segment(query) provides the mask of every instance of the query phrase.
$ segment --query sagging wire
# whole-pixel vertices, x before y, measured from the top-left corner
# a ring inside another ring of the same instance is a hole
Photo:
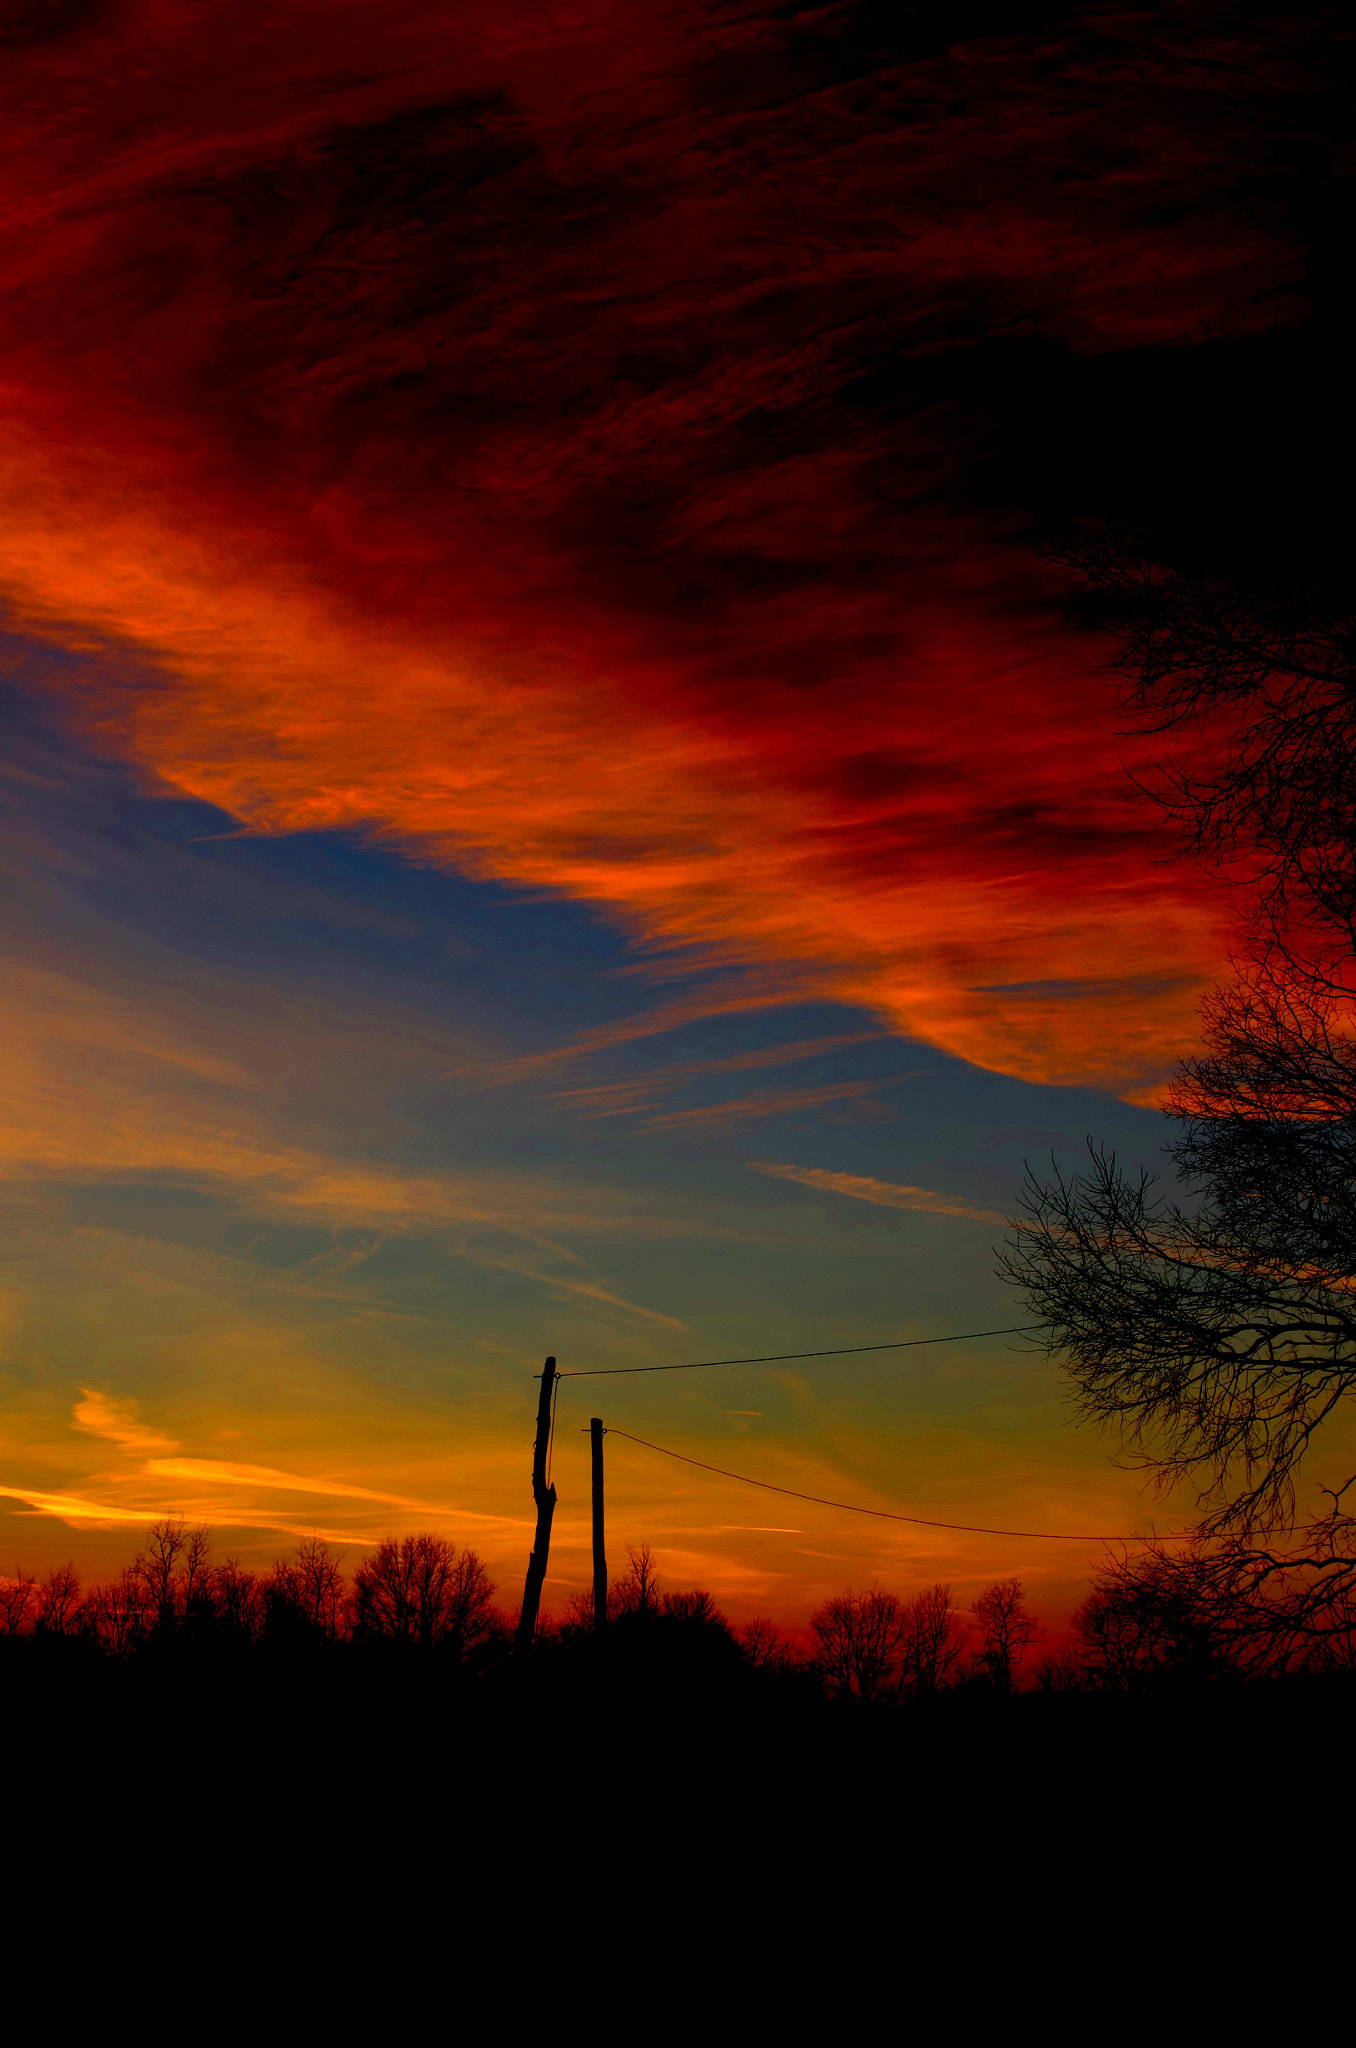
[[[1194,1532],[1173,1532],[1162,1537],[1151,1535],[1095,1535],[1025,1531],[956,1524],[825,1499],[719,1468],[653,1443],[611,1426],[608,1432],[669,1457],[725,1478],[830,1508],[937,1529],[1023,1539],[1111,1543],[1152,1543],[1160,1541],[1189,1540]]]

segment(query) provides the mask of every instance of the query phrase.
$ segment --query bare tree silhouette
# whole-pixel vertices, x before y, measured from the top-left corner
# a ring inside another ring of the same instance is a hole
[[[23,1633],[32,1620],[37,1604],[37,1581],[35,1575],[24,1573],[21,1567],[17,1567],[13,1578],[0,1579],[0,1634],[14,1636]]]
[[[73,1631],[77,1619],[80,1601],[80,1582],[74,1563],[68,1562],[50,1570],[39,1588],[34,1632],[44,1636],[64,1636]]]
[[[450,1553],[445,1560],[439,1554],[450,1549],[441,1538],[432,1537],[420,1540],[410,1537],[384,1539],[355,1573],[351,1600],[354,1635],[374,1640],[419,1641],[422,1620],[425,1631],[431,1634],[432,1616],[419,1614],[419,1579],[426,1595],[437,1563],[450,1567]]]
[[[905,1611],[905,1627],[901,1642],[902,1656],[902,1688],[913,1694],[933,1694],[944,1687],[955,1672],[965,1652],[969,1631],[954,1605],[949,1585],[935,1584],[910,1600]]]
[[[646,1620],[659,1612],[660,1600],[656,1589],[657,1568],[651,1547],[646,1543],[627,1547],[628,1571],[610,1591],[610,1611],[617,1616],[627,1615]]]
[[[836,1698],[855,1698],[867,1704],[894,1695],[899,1683],[901,1650],[907,1626],[907,1612],[895,1595],[874,1587],[859,1594],[850,1591],[825,1601],[809,1619],[818,1646],[817,1665],[827,1689]]]
[[[745,1657],[754,1669],[784,1674],[796,1667],[799,1661],[795,1642],[773,1621],[764,1617],[754,1617],[738,1631],[738,1640]]]
[[[625,1621],[634,1626],[643,1625],[659,1617],[664,1610],[663,1600],[657,1589],[658,1572],[652,1549],[647,1543],[627,1548],[628,1567],[626,1573],[609,1581],[607,1596],[609,1621]],[[595,1594],[591,1583],[568,1599],[564,1626],[568,1634],[592,1629],[593,1624]]]
[[[696,1626],[704,1626],[721,1621],[713,1594],[703,1589],[689,1589],[663,1594],[661,1612],[667,1620]]]
[[[346,1587],[341,1568],[343,1553],[333,1553],[326,1542],[315,1536],[304,1538],[298,1547],[295,1569],[298,1601],[307,1622],[316,1632],[332,1641],[339,1630]]]
[[[241,1566],[238,1560],[231,1558],[218,1566],[213,1579],[213,1596],[219,1625],[227,1636],[241,1642],[254,1643],[263,1631],[265,1615],[264,1591],[258,1574]]]
[[[1134,1560],[1124,1554],[1108,1563],[1074,1617],[1074,1637],[1082,1653],[1083,1673],[1090,1684],[1112,1691],[1133,1691],[1166,1678],[1210,1678],[1232,1667],[1225,1641],[1229,1620],[1216,1592],[1213,1597],[1208,1576],[1194,1567],[1202,1560],[1174,1558],[1157,1549]]]
[[[1083,1173],[1028,1181],[1015,1234],[999,1263],[1022,1290],[1075,1383],[1084,1417],[1114,1430],[1159,1487],[1194,1486],[1210,1551],[1189,1561],[1198,1600],[1208,1570],[1214,1611],[1236,1639],[1275,1629],[1273,1648],[1341,1633],[1356,1590],[1355,1475],[1298,1505],[1300,1470],[1318,1441],[1330,1438],[1356,1387],[1356,587],[1347,556],[1169,531],[1085,525],[1064,533],[1049,550],[1078,579],[1073,608],[1089,623],[1117,633],[1130,716],[1178,748],[1152,786],[1194,852],[1241,877],[1254,913],[1248,952],[1231,984],[1205,1004],[1205,1053],[1183,1064],[1168,1106],[1179,1128],[1167,1151],[1186,1192],[1178,1202],[1160,1200],[1149,1175],[1128,1176],[1096,1146]]]
[[[1172,1105],[1182,1133],[1168,1149],[1194,1199],[1189,1203],[1158,1199],[1150,1175],[1124,1175],[1114,1157],[1093,1146],[1085,1172],[1026,1183],[1023,1210],[999,1266],[1021,1289],[1077,1389],[1082,1415],[1115,1433],[1159,1488],[1191,1483],[1202,1511],[1201,1526],[1240,1583],[1250,1575],[1257,1595],[1308,1584],[1309,1620],[1316,1625],[1325,1601],[1337,1616],[1356,1589],[1356,1524],[1348,1505],[1353,1479],[1326,1490],[1326,1504],[1297,1513],[1297,1485],[1306,1456],[1345,1409],[1356,1383],[1356,1038],[1316,1015],[1299,993],[1257,983],[1220,997],[1210,1013],[1208,1056],[1187,1066]]]
[[[996,1690],[1005,1693],[1012,1691],[1023,1654],[1039,1633],[1039,1626],[1024,1608],[1022,1583],[1015,1578],[1008,1578],[995,1583],[975,1600],[973,1612],[981,1632],[981,1642],[978,1654],[979,1667]]]
[[[312,1632],[306,1606],[302,1574],[295,1558],[289,1556],[276,1559],[259,1584],[262,1633],[272,1641],[290,1640],[295,1643],[308,1637]]]
[[[594,1588],[592,1583],[568,1597],[564,1616],[560,1626],[565,1636],[570,1637],[591,1631],[593,1627],[595,1600]],[[609,1584],[608,1593],[609,1619],[615,1611],[615,1588]]]
[[[84,1629],[110,1656],[126,1656],[147,1634],[149,1622],[148,1604],[144,1581],[135,1567],[129,1565],[117,1580],[97,1585],[90,1589],[81,1618]]]
[[[183,1544],[174,1590],[179,1622],[198,1634],[210,1633],[217,1623],[216,1572],[211,1559],[211,1531],[203,1526],[196,1526],[183,1531]]]
[[[1356,1606],[1347,1572],[1327,1576],[1314,1570],[1308,1555],[1292,1552],[1275,1555],[1237,1541],[1200,1541],[1178,1551],[1157,1545],[1112,1559],[1097,1576],[1088,1598],[1075,1616],[1075,1636],[1081,1644],[1088,1681],[1113,1690],[1131,1690],[1163,1679],[1279,1676],[1291,1671],[1336,1672],[1356,1670]]]
[[[474,1551],[463,1549],[457,1558],[447,1593],[443,1637],[457,1659],[463,1662],[487,1643],[495,1633],[497,1619],[493,1605],[494,1588],[479,1557]]]
[[[175,1627],[180,1610],[179,1568],[189,1542],[189,1534],[182,1517],[168,1516],[152,1524],[148,1532],[146,1548],[135,1556],[132,1568],[141,1577],[154,1628],[166,1635]]]
[[[434,1533],[385,1539],[355,1573],[350,1606],[354,1633],[360,1640],[402,1642],[427,1650],[444,1643],[461,1659],[487,1640],[493,1626],[493,1587],[476,1552],[465,1550],[458,1556],[452,1543]]]

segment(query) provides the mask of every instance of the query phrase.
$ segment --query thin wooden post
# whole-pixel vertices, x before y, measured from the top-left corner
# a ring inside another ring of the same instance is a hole
[[[524,1653],[532,1644],[547,1567],[551,1526],[557,1495],[553,1485],[548,1487],[546,1479],[546,1460],[550,1437],[552,1396],[556,1373],[556,1359],[548,1356],[542,1372],[534,1447],[532,1484],[537,1513],[535,1537],[527,1568],[523,1603],[514,1641],[515,1654]]]
[[[591,1423],[593,1582],[594,1601],[593,1622],[595,1632],[605,1631],[607,1623],[607,1570],[605,1554],[603,1437],[605,1433],[601,1418],[593,1417]]]

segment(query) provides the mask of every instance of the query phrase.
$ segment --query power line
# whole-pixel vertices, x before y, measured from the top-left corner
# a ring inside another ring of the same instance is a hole
[[[1141,1535],[1078,1535],[1055,1532],[1018,1531],[956,1524],[829,1500],[718,1468],[632,1435],[609,1425],[608,1432],[669,1457],[738,1482],[834,1509],[955,1532],[1039,1540],[1059,1540],[1085,1542],[1144,1542],[1186,1540],[1192,1532],[1173,1532],[1161,1538]]]
[[[1045,1326],[1006,1326],[1002,1329],[940,1336],[923,1339],[903,1340],[790,1354],[775,1354],[746,1358],[736,1358],[628,1368],[601,1368],[559,1373],[557,1377],[611,1376],[615,1375],[702,1369],[714,1367],[789,1361],[874,1352],[960,1341],[972,1341],[997,1335],[1032,1332]]]

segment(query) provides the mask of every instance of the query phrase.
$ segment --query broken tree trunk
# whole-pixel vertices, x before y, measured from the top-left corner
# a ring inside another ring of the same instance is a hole
[[[527,1569],[523,1602],[514,1642],[515,1654],[524,1653],[532,1645],[547,1566],[551,1526],[556,1499],[555,1487],[547,1485],[546,1472],[547,1451],[550,1437],[552,1396],[556,1374],[556,1359],[548,1356],[542,1371],[533,1459],[533,1493],[537,1511],[535,1538]]]

